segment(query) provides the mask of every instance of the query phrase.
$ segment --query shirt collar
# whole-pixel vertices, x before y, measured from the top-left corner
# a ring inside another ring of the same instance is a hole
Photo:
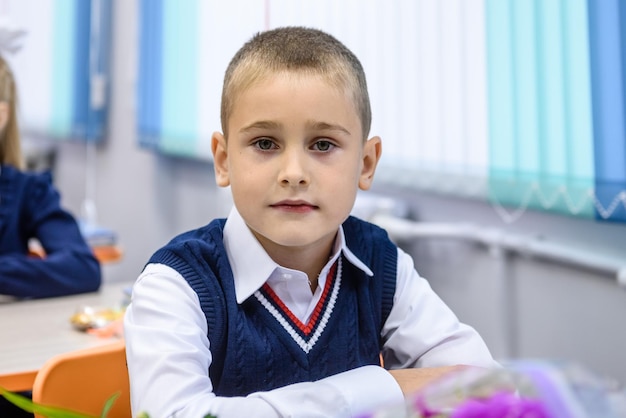
[[[281,269],[279,265],[272,260],[252,233],[237,210],[233,207],[226,221],[223,233],[223,241],[231,268],[233,273],[236,297],[238,303],[242,303],[264,284],[276,269]],[[333,264],[342,252],[346,260],[370,276],[374,276],[372,270],[367,266],[350,251],[346,244],[343,228],[340,227],[337,236],[332,257],[328,263]]]

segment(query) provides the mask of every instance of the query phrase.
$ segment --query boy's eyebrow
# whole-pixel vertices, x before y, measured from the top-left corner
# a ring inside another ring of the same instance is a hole
[[[319,121],[309,121],[307,124],[310,129],[314,130],[335,131],[339,131],[344,133],[350,135],[350,133],[347,129],[340,125]]]
[[[245,127],[241,129],[242,132],[246,132],[255,129],[277,129],[281,127],[281,124],[273,121],[256,121]]]

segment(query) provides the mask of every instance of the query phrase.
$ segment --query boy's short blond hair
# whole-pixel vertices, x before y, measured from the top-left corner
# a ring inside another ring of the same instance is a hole
[[[23,163],[21,149],[19,128],[18,124],[16,111],[17,107],[17,94],[14,77],[11,69],[5,59],[0,56],[0,102],[8,104],[8,118],[4,129],[0,130],[0,164],[9,164],[19,169],[23,168]]]
[[[255,83],[271,75],[284,71],[318,75],[326,79],[333,85],[352,95],[361,123],[363,136],[365,140],[369,133],[371,122],[371,110],[365,74],[360,61],[345,45],[329,34],[316,29],[301,27],[284,27],[258,33],[240,48],[227,67],[224,80],[221,103],[221,123],[224,136],[228,137],[227,127],[237,96]]]

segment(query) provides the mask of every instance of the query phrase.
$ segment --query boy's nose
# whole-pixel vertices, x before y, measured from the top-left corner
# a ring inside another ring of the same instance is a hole
[[[305,157],[302,152],[294,151],[284,152],[281,164],[281,171],[279,176],[279,180],[282,185],[289,186],[299,186],[308,184],[310,180],[306,166]]]

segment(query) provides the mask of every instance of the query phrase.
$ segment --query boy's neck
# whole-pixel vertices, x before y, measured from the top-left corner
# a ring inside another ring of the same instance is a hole
[[[296,270],[301,271],[307,274],[312,292],[316,289],[318,282],[318,277],[321,271],[328,261],[332,254],[334,239],[329,244],[322,246],[316,246],[304,248],[300,247],[285,247],[275,246],[272,248],[265,248],[269,256],[280,266]]]

